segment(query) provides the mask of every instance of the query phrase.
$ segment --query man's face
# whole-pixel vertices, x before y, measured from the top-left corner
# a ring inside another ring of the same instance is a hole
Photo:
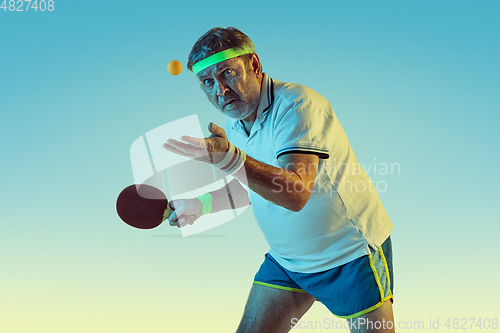
[[[216,64],[200,72],[197,76],[202,89],[212,103],[221,113],[234,119],[250,120],[255,118],[255,112],[259,104],[262,73],[260,71],[260,62],[256,54],[254,54],[251,61],[251,65],[246,65],[241,57],[232,58]]]

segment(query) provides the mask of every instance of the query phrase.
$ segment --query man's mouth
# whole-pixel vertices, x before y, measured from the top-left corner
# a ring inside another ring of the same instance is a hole
[[[233,100],[226,102],[223,106],[222,108],[224,108],[229,105],[236,101],[237,100]]]

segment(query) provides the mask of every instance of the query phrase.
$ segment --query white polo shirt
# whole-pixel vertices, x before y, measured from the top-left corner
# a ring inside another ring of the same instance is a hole
[[[310,199],[301,211],[294,212],[272,203],[250,190],[249,195],[255,217],[270,247],[269,252],[281,265],[290,271],[308,273],[320,272],[342,265],[362,256],[369,254],[373,248],[377,248],[387,239],[392,229],[392,224],[370,179],[359,164],[344,132],[330,104],[323,96],[304,86],[274,80],[264,73],[260,102],[257,112],[257,116],[249,135],[247,135],[240,121],[229,118],[226,124],[226,131],[229,141],[248,155],[266,164],[278,166],[277,159],[281,154],[293,152],[311,153],[319,156],[320,160],[317,174]]]

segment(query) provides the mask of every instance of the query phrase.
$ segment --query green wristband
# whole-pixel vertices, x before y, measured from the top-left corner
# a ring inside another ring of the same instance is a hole
[[[197,197],[197,199],[199,199],[202,204],[202,215],[210,214],[212,211],[212,199],[213,201],[211,194],[207,192],[207,193]]]

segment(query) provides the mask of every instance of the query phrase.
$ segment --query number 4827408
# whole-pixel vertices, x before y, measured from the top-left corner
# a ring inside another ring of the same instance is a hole
[[[35,11],[54,11],[54,0],[45,1],[47,0],[16,0],[18,1],[12,0],[8,1],[4,0],[0,8],[6,11],[30,11],[28,10]],[[28,4],[25,6],[26,2]]]

